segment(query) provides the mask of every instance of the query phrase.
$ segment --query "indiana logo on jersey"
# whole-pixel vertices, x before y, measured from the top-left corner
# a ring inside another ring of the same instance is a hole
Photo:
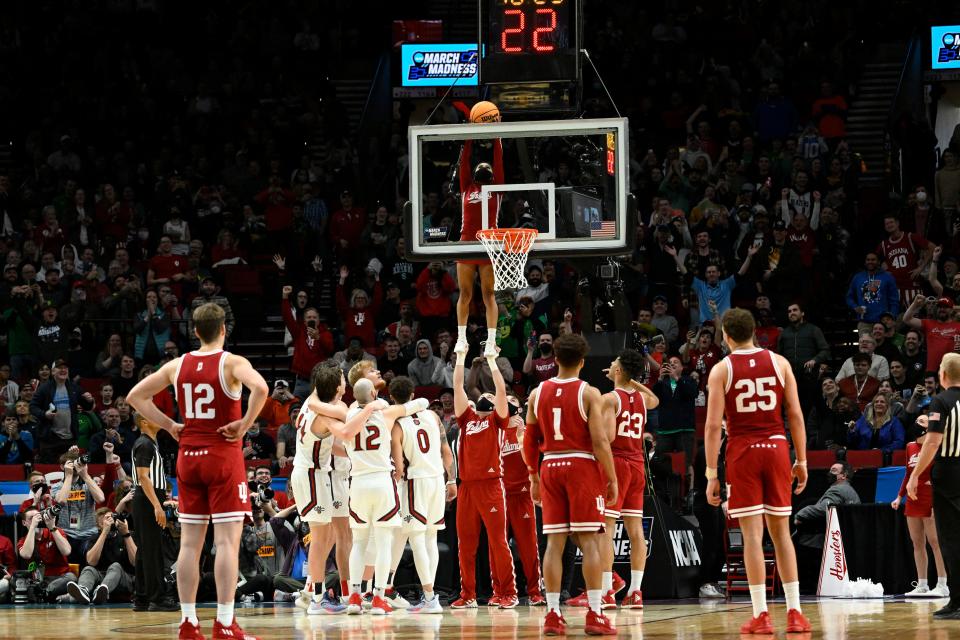
[[[489,422],[488,418],[483,420],[472,420],[467,423],[465,430],[466,435],[471,435],[482,432],[489,427]]]

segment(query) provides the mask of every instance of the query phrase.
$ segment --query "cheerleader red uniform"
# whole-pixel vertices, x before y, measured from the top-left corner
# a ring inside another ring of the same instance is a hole
[[[907,498],[905,504],[905,515],[909,517],[926,518],[932,516],[932,495],[931,472],[934,465],[929,465],[925,471],[921,474],[918,480],[917,495],[917,500]],[[898,495],[902,500],[906,495],[906,486],[919,460],[921,445],[916,442],[909,442],[906,446],[907,470],[901,485]]]

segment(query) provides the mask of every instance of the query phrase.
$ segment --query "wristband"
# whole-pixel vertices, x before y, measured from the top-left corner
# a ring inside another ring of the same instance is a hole
[[[807,462],[806,460],[800,461],[802,460],[796,460],[794,463],[795,466],[801,466],[805,467],[807,466]]]
[[[446,486],[456,485],[457,484],[456,480],[450,480],[446,482]]]
[[[717,479],[717,469],[715,468],[706,467],[705,472],[705,476],[707,480]]]
[[[125,533],[127,534],[122,534],[122,536],[121,537],[125,539],[131,537],[131,534],[129,533]]]

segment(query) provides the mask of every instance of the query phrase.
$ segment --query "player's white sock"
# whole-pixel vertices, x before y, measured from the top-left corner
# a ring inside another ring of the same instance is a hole
[[[631,570],[631,582],[630,591],[642,591],[642,583],[644,572],[644,570]]]
[[[423,592],[424,600],[428,602],[433,600],[435,596],[434,592],[431,590],[424,590]]]
[[[181,622],[187,621],[196,626],[200,625],[196,612],[196,603],[181,603],[180,606],[182,615]]]
[[[766,594],[766,587],[765,583],[760,585],[749,585],[750,596],[753,609],[753,614],[754,618],[759,617],[760,614],[767,611]]]
[[[362,595],[363,594],[362,587],[361,583],[353,583],[355,584],[351,584],[350,589],[351,594],[355,593],[358,594]]]
[[[609,572],[606,571],[602,573],[601,591],[605,594],[612,590],[613,572],[609,570]]]
[[[458,325],[458,340],[467,340],[467,325]]]
[[[426,546],[426,531],[416,531],[411,533],[409,538],[410,544],[413,554],[415,565],[421,584],[433,584],[433,575],[431,571],[432,568]]]
[[[928,587],[928,579],[924,578],[918,578],[917,583],[918,588]]]
[[[553,610],[560,614],[560,594],[547,592],[546,594],[547,608],[548,612]]]
[[[587,590],[588,603],[589,609],[597,613],[603,613],[601,608],[603,591],[601,590]]]
[[[946,587],[947,585],[947,577],[945,576],[939,576],[938,574],[938,579],[937,586],[938,586],[942,585]]]
[[[801,612],[799,588],[799,582],[797,581],[782,584],[786,601],[787,610],[794,609]]]
[[[217,621],[224,626],[232,626],[234,619],[234,601],[226,604],[218,603],[217,608]]]

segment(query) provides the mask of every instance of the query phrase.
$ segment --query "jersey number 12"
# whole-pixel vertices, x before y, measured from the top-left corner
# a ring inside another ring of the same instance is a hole
[[[183,396],[184,414],[187,419],[202,419],[207,420],[215,418],[215,410],[212,406],[214,399],[214,388],[209,384],[204,383],[196,385],[184,384],[182,386]]]

